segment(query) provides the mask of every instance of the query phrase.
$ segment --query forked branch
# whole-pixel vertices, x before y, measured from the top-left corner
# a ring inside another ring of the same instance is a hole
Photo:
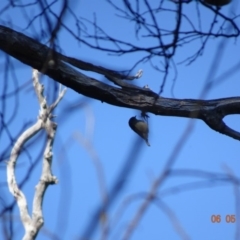
[[[74,90],[80,94],[105,102],[109,104],[121,107],[136,109],[144,112],[148,112],[157,115],[182,117],[200,119],[204,121],[208,126],[214,130],[238,140],[240,140],[240,133],[230,128],[224,123],[223,118],[228,115],[235,114],[240,114],[240,97],[225,98],[221,99],[209,100],[178,99],[166,98],[161,97],[156,93],[147,88],[141,88],[131,84],[127,83],[122,79],[128,79],[130,80],[141,77],[141,72],[132,77],[112,70],[63,55],[53,50],[31,38],[23,34],[6,27],[0,25],[0,49],[24,63],[38,70],[58,82]],[[70,64],[80,69],[96,72],[104,75],[111,81],[115,83],[118,87],[114,87],[83,74],[76,70]]]

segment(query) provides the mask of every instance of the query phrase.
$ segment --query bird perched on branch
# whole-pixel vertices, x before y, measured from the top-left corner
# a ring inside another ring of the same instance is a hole
[[[149,142],[148,141],[148,131],[149,133],[148,125],[145,121],[139,120],[138,120],[135,115],[135,117],[130,118],[129,120],[129,124],[130,128],[146,141],[147,145],[150,146]]]

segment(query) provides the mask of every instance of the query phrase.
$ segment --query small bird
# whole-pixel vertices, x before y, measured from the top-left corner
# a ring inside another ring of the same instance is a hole
[[[148,131],[149,133],[148,124],[144,121],[136,119],[136,116],[129,119],[129,124],[130,128],[146,141],[147,145],[150,146],[149,142],[148,141]]]

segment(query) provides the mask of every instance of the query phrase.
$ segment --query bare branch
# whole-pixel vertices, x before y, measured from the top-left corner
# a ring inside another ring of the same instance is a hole
[[[27,140],[35,135],[42,127],[42,121],[39,119],[33,126],[28,129],[19,137],[12,150],[9,161],[7,163],[7,179],[9,190],[12,194],[16,200],[17,203],[20,211],[20,217],[25,229],[25,231],[31,231],[31,218],[28,212],[27,200],[26,200],[25,196],[18,186],[15,176],[15,167],[17,160],[19,154],[24,144]]]
[[[43,85],[40,84],[38,78],[39,78],[37,70],[33,70],[33,83],[39,102],[40,106],[40,110],[39,117],[37,121],[33,126],[28,129],[20,136],[15,144],[11,153],[10,158],[7,164],[7,178],[9,189],[12,194],[15,198],[19,207],[21,220],[24,226],[25,230],[24,240],[28,240],[33,239],[36,237],[39,230],[43,224],[42,205],[43,197],[48,185],[57,183],[57,178],[51,174],[52,151],[52,147],[56,129],[57,125],[51,121],[52,116],[51,111],[55,108],[62,98],[67,89],[65,89],[60,93],[58,99],[48,108],[46,100],[43,95]],[[44,154],[42,175],[38,184],[36,187],[36,191],[34,197],[33,204],[33,208],[32,219],[28,211],[27,202],[25,196],[18,186],[15,176],[15,167],[17,160],[17,158],[25,142],[37,133],[37,132],[43,128],[47,131],[48,138]]]
[[[164,116],[174,116],[201,119],[210,127],[216,131],[236,139],[240,141],[240,133],[228,127],[223,121],[224,117],[231,114],[240,114],[240,97],[227,98],[212,100],[175,99],[159,97],[157,93],[145,88],[140,88],[134,85],[119,83],[119,79],[126,77],[112,70],[90,64],[77,59],[78,67],[85,70],[87,68],[99,73],[100,71],[106,76],[118,81],[117,85],[122,85],[122,88],[116,88],[89,77],[79,72],[70,66],[64,63],[63,61],[67,62],[71,64],[72,58],[67,57],[28,37],[22,34],[0,25],[0,49],[24,63],[37,69],[50,77],[56,81],[66,86],[71,88],[77,92],[86,96],[117,106],[135,109],[142,111]],[[53,59],[49,59],[49,52],[52,52]]]

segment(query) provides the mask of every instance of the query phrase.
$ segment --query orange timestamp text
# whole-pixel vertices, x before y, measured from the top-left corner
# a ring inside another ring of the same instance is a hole
[[[236,218],[235,215],[226,215],[225,218],[225,222],[228,223],[234,223],[236,222]],[[223,220],[222,219],[221,215],[212,215],[211,218],[211,222],[214,223],[219,223]]]

